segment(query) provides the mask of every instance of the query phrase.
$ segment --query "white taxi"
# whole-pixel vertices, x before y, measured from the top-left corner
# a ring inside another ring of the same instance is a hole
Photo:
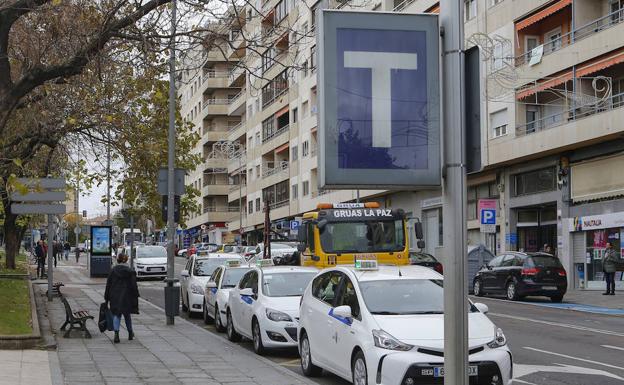
[[[189,258],[184,269],[180,272],[180,283],[182,310],[189,312],[189,316],[196,314],[203,314],[204,290],[206,285],[215,269],[224,264],[229,260],[236,260],[242,263],[244,259],[234,255],[224,256],[204,256],[194,255]]]
[[[278,348],[297,347],[297,328],[299,317],[299,306],[301,297],[308,284],[317,273],[318,269],[302,267],[272,266],[270,260],[260,260],[261,267],[255,267],[244,275],[237,286],[231,290],[226,311],[227,319],[227,336],[232,341],[240,341],[241,335],[253,341],[254,351],[258,354],[263,354],[267,348]]]
[[[240,261],[234,261],[230,260],[224,265],[217,267],[210,278],[205,287],[203,311],[203,318],[206,325],[213,319],[218,332],[224,332],[226,323],[226,311],[230,290],[235,287],[245,273],[252,269],[248,264],[241,265]]]
[[[356,266],[339,266],[323,270],[314,279],[303,295],[300,312],[299,343],[302,370],[306,376],[320,375],[322,368],[358,385],[377,384],[392,385],[443,384],[444,369],[443,275],[422,266],[377,266],[376,261],[356,261]],[[512,356],[507,346],[504,333],[485,316],[487,305],[470,303],[469,320],[469,373],[472,383],[499,385],[510,385],[512,374]]]

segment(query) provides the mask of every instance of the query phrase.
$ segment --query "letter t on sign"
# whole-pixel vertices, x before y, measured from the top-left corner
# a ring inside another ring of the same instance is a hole
[[[372,104],[372,147],[388,148],[392,147],[392,139],[391,125],[392,121],[391,112],[391,70],[396,69],[413,70],[417,70],[417,54],[389,52],[345,51],[344,54],[344,64],[345,68],[362,68],[371,69],[372,75],[372,88],[371,92]]]

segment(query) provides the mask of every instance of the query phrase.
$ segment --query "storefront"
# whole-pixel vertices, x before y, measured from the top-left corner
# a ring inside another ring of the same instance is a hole
[[[602,261],[606,248],[606,244],[610,243],[617,252],[620,258],[624,251],[624,216],[624,212],[618,212],[609,214],[574,217],[569,219],[569,230],[572,234],[572,250],[574,255],[575,277],[579,287],[592,290],[605,290],[604,274],[602,268]],[[615,277],[616,283],[616,289],[624,289],[624,264],[619,264]]]

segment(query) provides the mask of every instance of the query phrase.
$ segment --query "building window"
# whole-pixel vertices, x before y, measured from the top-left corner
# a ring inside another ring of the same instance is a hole
[[[261,137],[260,132],[256,132],[255,137],[256,146],[259,146],[261,143]]]
[[[503,0],[489,0],[490,7],[492,7],[498,4],[503,2]]]
[[[301,194],[304,196],[308,196],[309,194],[309,181],[304,181],[302,184],[303,193]]]
[[[272,116],[267,119],[265,119],[262,123],[262,136],[263,142],[272,137],[275,131],[275,120],[273,116]]]
[[[539,123],[539,105],[526,105],[526,133],[532,133],[537,131]]]
[[[248,170],[248,174],[250,178],[250,181],[253,177],[253,168],[251,168]]]
[[[514,192],[515,196],[519,196],[540,193],[540,192],[553,191],[556,189],[556,172],[555,167],[543,168],[545,169],[536,170],[519,174],[513,176],[514,186]]]
[[[248,212],[249,214],[253,213],[253,206],[254,202],[253,201],[249,201],[251,202],[248,202]]]
[[[292,109],[292,123],[297,123],[298,119],[298,107],[297,109],[296,107]]]
[[[477,13],[477,0],[464,0],[464,11],[465,19],[466,21],[471,20],[476,17]]]
[[[262,88],[262,103],[263,108],[264,108],[271,104],[274,100],[285,92],[288,88],[288,83],[287,72],[283,71]]]
[[[316,46],[312,46],[310,52],[310,66],[312,73],[314,73],[316,69],[317,60],[316,57]]]
[[[490,114],[490,127],[492,127],[492,131],[493,139],[507,134],[507,123],[508,125],[507,116],[507,108]]]
[[[315,30],[316,20],[316,11],[317,7],[315,4],[315,6],[311,8],[311,13],[310,26],[310,30],[313,31]]]
[[[295,184],[291,186],[291,199],[297,199],[298,195],[298,186],[299,185]]]
[[[494,181],[491,182],[482,184],[468,187],[467,192],[467,220],[474,220],[478,218],[478,199],[499,199],[499,192],[497,183]],[[501,215],[500,214],[500,206],[497,210],[497,216]]]
[[[306,118],[308,114],[309,104],[308,100],[307,102],[306,100],[302,105],[302,118]]]
[[[261,202],[260,203],[260,198],[256,198],[255,202],[256,210],[256,211],[260,211],[261,210],[260,206]]]
[[[307,157],[309,154],[309,140],[308,142],[307,140],[303,142],[302,147],[302,157]]]
[[[291,161],[296,161],[298,158],[298,147],[297,145],[293,145],[291,149]]]
[[[304,78],[308,76],[308,62],[307,60],[303,62],[302,66],[302,70],[303,76]]]
[[[561,37],[561,27],[559,27],[546,33],[544,37],[545,47],[548,52],[552,52],[556,51],[560,49],[562,44]]]
[[[256,165],[256,177],[259,178],[261,177],[261,172],[260,165]]]

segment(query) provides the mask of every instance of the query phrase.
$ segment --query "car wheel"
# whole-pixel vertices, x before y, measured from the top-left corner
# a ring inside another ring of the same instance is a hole
[[[476,279],[474,282],[473,287],[473,291],[474,295],[480,297],[484,295],[483,291],[482,290],[482,284],[480,279]]]
[[[188,307],[185,303],[184,300],[184,296],[182,292],[182,290],[181,289],[181,294],[182,310],[183,312],[187,312],[188,311]]]
[[[516,283],[513,281],[511,281],[507,284],[506,289],[506,296],[508,300],[515,301],[519,299],[519,296],[518,296]]]
[[[315,377],[320,376],[322,372],[322,368],[317,366],[312,363],[311,353],[309,341],[307,335],[304,330],[301,336],[300,350],[301,360],[301,366],[303,374],[308,377]]]
[[[550,297],[552,302],[555,303],[561,303],[563,299],[563,295],[555,295]]]
[[[237,333],[233,324],[232,316],[230,311],[228,309],[227,316],[227,326],[226,328],[228,339],[233,342],[239,342],[241,339],[241,335]]]
[[[253,321],[252,330],[254,352],[259,355],[263,355],[265,353],[265,349],[262,342],[262,336],[260,328],[259,323],[258,321],[254,319]]]
[[[215,305],[215,309],[214,320],[217,332],[223,333],[226,329],[223,325],[221,321],[221,318],[219,309],[217,305]]]
[[[352,383],[355,385],[367,385],[367,372],[366,363],[364,355],[362,351],[358,351],[353,359],[352,366]]]
[[[204,299],[203,306],[203,319],[205,324],[210,324],[211,322],[210,317],[208,314],[207,305]]]

